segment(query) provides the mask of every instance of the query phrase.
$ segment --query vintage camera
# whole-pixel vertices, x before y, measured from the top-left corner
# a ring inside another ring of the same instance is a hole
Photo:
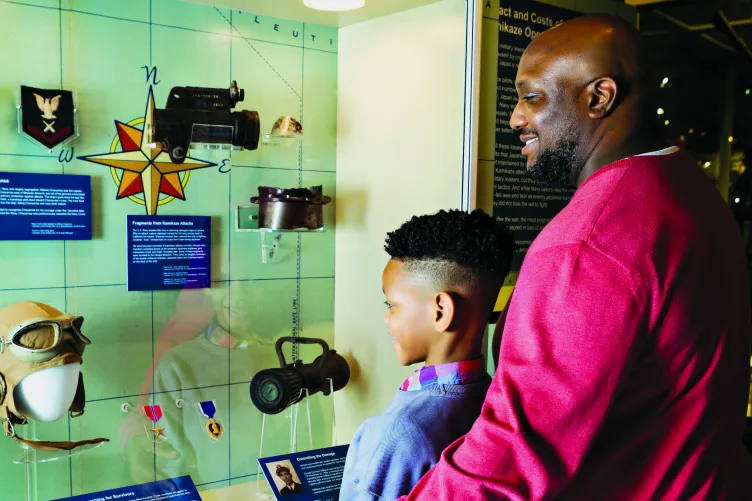
[[[349,380],[350,374],[350,369],[346,360],[334,350],[330,350],[328,345],[323,339],[300,337],[282,337],[276,343],[276,350],[280,364],[280,368],[262,370],[253,377],[250,386],[250,394],[253,404],[262,412],[266,414],[278,414],[288,407],[305,399],[307,389],[307,396],[320,392],[328,396],[332,390],[337,391],[345,387]],[[299,359],[288,365],[282,352],[282,346],[285,342],[305,344],[319,344],[324,352],[310,364],[304,364]]]
[[[253,151],[258,148],[260,129],[259,114],[255,111],[231,111],[244,97],[244,90],[238,88],[236,81],[232,81],[229,89],[191,87],[173,87],[170,92],[165,109],[154,109],[154,125],[152,141],[163,143],[173,163],[182,164],[192,143],[204,143],[210,145],[226,144]]]

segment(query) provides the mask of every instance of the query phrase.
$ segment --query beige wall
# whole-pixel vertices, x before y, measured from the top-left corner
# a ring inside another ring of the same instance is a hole
[[[443,0],[437,3],[340,29],[339,42],[336,240],[335,348],[350,359],[353,370],[352,382],[335,396],[339,443],[347,443],[364,418],[380,413],[390,401],[398,385],[414,368],[404,368],[397,363],[383,319],[384,308],[380,274],[388,257],[383,250],[385,234],[416,214],[432,212],[442,208],[459,208],[461,204],[465,45],[465,0]]]

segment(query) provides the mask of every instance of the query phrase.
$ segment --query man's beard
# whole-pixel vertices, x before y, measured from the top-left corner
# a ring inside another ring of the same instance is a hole
[[[543,151],[536,157],[531,166],[527,171],[529,175],[536,179],[549,183],[574,183],[576,177],[580,173],[576,172],[577,143],[574,141],[560,140],[554,148]]]

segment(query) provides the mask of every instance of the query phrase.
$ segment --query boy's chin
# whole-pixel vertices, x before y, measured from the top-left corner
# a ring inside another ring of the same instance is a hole
[[[400,347],[395,347],[397,355],[397,359],[400,365],[407,367],[413,365],[417,363],[421,363],[425,362],[426,357],[424,355],[423,357],[415,355],[410,356],[401,351]]]

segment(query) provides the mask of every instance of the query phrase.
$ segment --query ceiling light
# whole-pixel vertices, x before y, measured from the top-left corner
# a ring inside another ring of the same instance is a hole
[[[313,9],[329,11],[343,11],[354,10],[363,7],[365,4],[365,0],[303,0],[304,5]]]
[[[740,202],[740,198],[735,198],[735,203],[739,204],[738,203]]]
[[[729,136],[728,138],[728,142],[731,143],[735,140],[734,139],[733,136]]]
[[[665,120],[664,123],[664,125],[669,125],[670,121],[669,123],[669,120]]]
[[[664,112],[663,108],[658,108],[657,113],[659,115],[663,115],[664,113]]]
[[[662,81],[663,86],[664,85],[668,83],[669,82],[669,78],[668,77],[664,77]]]
[[[706,168],[711,166],[711,162],[710,161],[706,161],[704,164],[704,168],[705,166]]]

